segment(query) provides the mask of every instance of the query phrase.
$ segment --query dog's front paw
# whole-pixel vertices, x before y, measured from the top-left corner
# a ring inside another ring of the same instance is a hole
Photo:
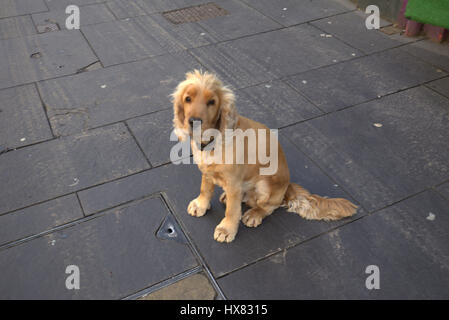
[[[209,208],[210,210],[210,203],[202,203],[202,201],[198,197],[190,202],[190,203],[187,210],[189,214],[196,217],[200,217],[204,215]]]
[[[227,221],[225,217],[221,222],[215,229],[214,235],[214,239],[219,242],[228,242],[228,243],[233,241],[237,233],[238,229],[238,224],[235,226]]]
[[[260,225],[261,224],[264,217],[264,216],[261,212],[256,209],[252,208],[245,212],[242,218],[242,221],[245,226],[250,227],[256,227]]]

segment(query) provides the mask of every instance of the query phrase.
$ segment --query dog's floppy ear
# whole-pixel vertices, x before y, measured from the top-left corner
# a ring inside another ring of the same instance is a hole
[[[235,105],[235,96],[231,89],[224,86],[220,88],[221,103],[220,114],[220,120],[219,129],[222,133],[226,129],[235,129],[237,123],[237,119],[238,115]]]
[[[185,141],[189,133],[183,128],[183,124],[185,119],[184,109],[182,100],[182,96],[187,85],[186,81],[183,81],[177,86],[175,90],[171,95],[173,103],[173,109],[174,113],[173,124],[175,133],[180,141]]]

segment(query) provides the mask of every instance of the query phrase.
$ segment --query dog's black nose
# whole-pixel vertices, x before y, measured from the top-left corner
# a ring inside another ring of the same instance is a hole
[[[202,123],[202,119],[200,118],[194,117],[190,117],[189,119],[189,123],[192,128],[193,126],[194,121],[196,121],[200,122],[200,124]]]

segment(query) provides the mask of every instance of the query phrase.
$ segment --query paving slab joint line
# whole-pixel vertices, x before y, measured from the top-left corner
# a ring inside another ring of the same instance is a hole
[[[444,194],[437,189],[435,188],[430,189],[439,195],[444,199],[449,202],[449,198]]]
[[[313,101],[303,93],[298,90],[291,85],[287,79],[282,79],[284,80],[277,80],[280,81],[284,84],[289,87],[295,92],[297,93],[310,103],[322,113],[321,115],[316,115],[318,116],[310,118],[306,119],[300,121],[302,122],[306,122],[304,121],[310,120],[327,113],[326,111],[322,109]]]
[[[412,57],[421,61],[435,68],[443,71],[444,72],[449,73],[449,68],[447,68],[433,64],[432,61],[430,61],[424,58],[417,55],[416,56],[412,54],[405,51],[404,52]],[[403,45],[405,46],[406,45],[410,45],[414,44],[418,42],[425,41],[431,41],[428,39],[422,38],[424,39],[420,39],[411,43],[407,43]],[[437,44],[440,45],[446,45],[443,43],[441,44]],[[425,50],[424,48],[423,50]]]
[[[114,12],[109,6],[110,1],[104,1],[106,2],[102,2],[106,8],[107,11],[113,16],[116,21],[120,20],[122,20],[118,18],[118,17]]]
[[[285,28],[289,28],[316,21],[333,17],[351,12],[357,11],[357,8],[353,9],[349,9],[348,7],[347,11],[342,12],[333,14],[328,16],[325,16],[311,20],[310,20],[287,26],[277,21],[272,18],[267,16],[259,10],[258,9],[253,7],[249,4],[240,0],[237,0],[242,3],[248,7],[256,11],[261,14],[270,19],[276,23],[284,27]]]
[[[37,82],[34,82],[33,84],[38,95],[43,109],[46,117],[49,128],[53,138],[57,138],[56,137],[48,115],[47,110],[48,109],[43,99],[38,87]]]
[[[34,14],[47,13],[51,11],[47,9],[47,11],[41,11],[29,13],[19,14],[20,15],[7,16],[0,18],[0,20],[11,18],[21,17],[30,16],[31,19],[31,15]],[[46,6],[45,0],[44,3]],[[34,26],[34,21],[32,21],[33,23]],[[37,27],[36,30],[37,32]]]
[[[33,20],[35,19],[32,19],[32,14],[29,14],[30,19],[36,32],[36,35],[40,34],[39,30],[38,29],[37,23]],[[18,36],[21,38],[24,36]],[[44,0],[45,6],[46,4]],[[47,12],[49,12],[48,10]]]
[[[439,187],[443,185],[448,182],[449,182],[449,179],[448,179],[444,181],[435,185],[436,186],[432,186],[436,188],[437,187]]]
[[[436,89],[435,89],[428,85],[431,83],[431,82],[441,80],[448,78],[449,80],[449,76],[447,76],[427,82],[424,84],[422,85],[429,89],[443,97],[449,99],[449,93],[446,95]]]
[[[355,47],[351,44],[342,39],[333,33],[329,33],[318,26],[314,25],[309,22],[308,21],[309,26],[313,27],[321,31],[326,34],[331,34],[333,38],[334,38],[345,44],[351,48],[360,52],[363,53],[363,56],[366,56],[370,54],[361,49]],[[390,48],[388,49],[396,48],[396,45],[395,47]],[[400,42],[398,46],[401,44]],[[349,60],[344,60],[347,61]]]
[[[6,149],[1,152],[0,151],[0,156],[4,154],[22,149],[36,145],[42,143],[51,141],[60,138],[58,137],[54,137],[43,140],[31,143],[28,143],[30,144],[14,147],[12,148],[6,147]],[[1,213],[0,216],[2,215]]]
[[[160,192],[161,197],[168,210],[169,210],[181,229],[185,236],[192,252],[196,256],[197,260],[202,267],[204,272],[206,275],[217,294],[216,299],[221,300],[228,300],[223,292],[209,268],[205,260],[200,253],[198,249],[189,234],[186,230],[187,230],[182,221],[178,216],[169,198],[165,192]]]
[[[90,42],[88,41],[87,37],[86,37],[80,27],[79,31],[93,53],[97,59],[98,63],[99,61],[102,68],[106,68],[105,67],[102,62],[97,53],[94,49]],[[76,74],[79,72],[77,71],[75,74]]]
[[[88,68],[98,63],[103,67],[99,69],[101,69],[104,68],[100,60],[96,60],[98,61],[95,61],[85,66],[78,69],[75,74],[84,73],[82,72],[87,72],[89,71]]]
[[[334,33],[331,33],[333,37],[337,39],[350,47],[363,53],[364,55],[362,56],[368,56],[379,52],[383,52],[383,51],[400,47],[404,45],[410,44],[410,42],[405,43],[402,43],[397,40],[398,44],[397,46],[390,47],[380,51],[372,52],[367,52],[362,49],[357,48],[352,45],[339,37]],[[318,26],[310,23],[325,19],[327,19],[340,15],[347,14],[347,13],[356,11],[359,9],[357,9],[349,11],[322,18],[313,20],[307,22],[309,25],[318,29],[327,34],[328,32],[324,30]],[[412,43],[423,40],[424,39],[415,39],[417,40],[411,42]],[[390,36],[386,35],[387,38],[393,40]],[[375,32],[380,32],[380,28],[379,30],[375,30]],[[349,60],[344,60],[347,61]]]
[[[76,197],[81,210],[84,217],[89,216],[87,215],[86,214],[80,199],[79,196],[78,192],[75,192]]]
[[[275,23],[275,24],[280,25],[283,27],[287,27],[285,25],[280,22],[277,21],[261,12],[261,11],[253,7],[249,4],[243,1],[239,0],[237,0],[238,2],[244,6],[245,6],[258,13]]]
[[[298,121],[297,122],[280,127],[277,129],[284,129],[302,123],[322,117],[356,107],[360,105],[374,101],[395,94],[411,89],[421,87],[425,87],[429,89],[427,85],[428,84],[434,81],[440,80],[447,77],[444,74],[441,78],[437,78],[405,88],[396,90],[397,91],[387,93],[381,96],[382,97],[377,97],[364,101],[351,105],[347,106],[318,115],[314,116],[310,118]],[[301,94],[298,90],[291,86],[289,86],[297,92]],[[437,91],[436,93],[440,94],[444,98],[448,98]],[[288,84],[287,82],[284,83]]]
[[[139,143],[137,139],[126,121],[123,121],[123,122],[129,133],[132,137],[134,141],[138,147],[143,156],[146,160],[148,164],[150,167],[150,169],[154,167],[153,166],[150,161],[146,154],[145,153],[143,149]]]
[[[431,187],[431,190],[435,191],[438,194],[442,196],[445,200],[449,201],[449,196],[447,196],[441,192],[441,191],[436,188],[438,188],[442,186],[447,183],[449,183],[449,179],[447,179],[447,180]]]
[[[352,12],[354,12],[358,10],[357,8],[353,9],[348,9],[348,11],[346,11],[334,14],[327,16],[322,17],[311,20],[301,23],[293,25],[291,27],[300,25],[302,24],[315,22],[320,20],[332,18],[341,15],[346,14]]]

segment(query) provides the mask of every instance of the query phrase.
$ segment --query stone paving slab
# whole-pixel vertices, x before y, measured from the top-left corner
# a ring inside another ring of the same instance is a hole
[[[216,0],[213,2],[228,12],[228,15],[205,20],[198,22],[206,31],[208,33],[220,41],[228,40],[271,30],[281,28],[282,26],[263,15],[240,2],[235,0]]]
[[[372,55],[296,75],[288,79],[289,83],[321,109],[329,112],[370,100],[435,79],[443,77],[445,73],[430,65],[408,54],[399,48]]]
[[[88,219],[74,226],[53,232],[47,235],[0,252],[0,262],[2,266],[0,297],[4,299],[120,299],[198,265],[188,246],[174,241],[162,241],[156,238],[155,234],[164,217],[170,214],[165,206],[159,198],[150,198],[108,211],[93,219]],[[80,290],[67,290],[65,284],[68,275],[64,272],[69,264],[78,266],[80,274]]]
[[[217,189],[211,205],[211,211],[199,219],[188,215],[186,211],[189,202],[199,194],[201,179],[199,171],[195,165],[168,165],[90,189],[79,192],[79,198],[86,213],[90,213],[134,199],[139,198],[157,190],[165,193],[182,224],[215,276],[220,276],[253,262],[270,254],[348,222],[353,218],[346,219],[335,222],[326,222],[310,221],[303,219],[297,215],[280,209],[267,218],[258,228],[248,228],[241,224],[238,234],[234,242],[227,244],[218,243],[213,238],[213,232],[215,227],[224,216],[224,206],[217,200],[221,190]],[[331,197],[343,197],[351,199],[343,190],[326,176],[288,141],[283,137],[281,141],[291,167],[291,180],[300,183],[314,193]],[[365,215],[361,208],[356,217]]]
[[[272,80],[276,78],[275,74],[271,72],[263,65],[249,55],[232,46],[228,42],[221,44],[198,48],[190,50],[190,51],[195,58],[210,71],[218,75],[223,82],[236,88],[243,88]]]
[[[180,171],[175,165],[166,165],[139,173],[127,177],[99,185],[95,187],[79,191],[78,195],[84,211],[86,215],[95,214],[106,209],[112,208],[131,201],[145,197],[158,192],[165,192],[169,189],[167,179],[172,173],[176,173]],[[176,180],[182,182],[192,188],[192,180],[198,179],[198,170],[192,172],[193,166],[187,166],[188,173],[193,172],[191,175],[193,178],[189,180]]]
[[[196,23],[189,23],[176,25],[170,22],[160,14],[154,14],[143,17],[134,18],[143,28],[154,29],[153,35],[164,48],[165,49],[170,52],[175,52],[189,48],[191,48],[208,45],[217,42],[218,40],[206,32],[206,30]]]
[[[218,280],[226,296],[231,299],[443,299],[449,297],[447,289],[449,283],[447,275],[449,268],[447,241],[449,237],[446,231],[449,224],[447,209],[448,202],[434,192],[427,191],[381,211],[354,222],[294,248],[272,256],[265,260]],[[380,273],[380,290],[368,290],[364,284],[369,274],[364,272],[369,264],[378,266]],[[430,211],[436,215],[435,221],[427,220]]]
[[[173,129],[173,108],[168,108],[168,109],[147,115],[128,120],[127,123],[131,131],[136,138],[143,151],[153,166],[158,166],[166,163],[170,163],[170,151],[173,146],[178,143],[177,138],[175,142],[168,140]],[[186,141],[186,145],[190,148],[190,143]],[[189,152],[186,156],[187,157],[191,156]]]
[[[333,38],[320,37],[321,30],[309,25],[298,26],[260,34],[227,42],[191,50],[192,54],[204,65],[209,69],[215,72],[226,82],[231,84],[236,88],[242,88],[305,71],[336,62],[354,58],[353,53],[358,56],[358,51]]]
[[[0,40],[19,37],[36,34],[36,29],[34,25],[30,16],[26,15],[24,16],[13,17],[0,19]]]
[[[105,4],[93,4],[79,7],[80,9],[80,28],[85,27],[83,26],[94,24],[115,20],[114,16],[109,10]],[[65,13],[65,9],[55,10],[43,13],[33,14],[32,18],[36,26],[46,25],[50,22],[57,23],[61,30],[66,30],[66,20],[70,15]]]
[[[152,32],[148,32],[133,20],[123,21],[115,21],[84,27],[83,32],[87,39],[91,44],[103,65],[107,66],[134,61],[145,58],[160,55],[167,52],[163,48],[152,35]]]
[[[0,90],[0,145],[6,148],[11,149],[53,138],[51,130],[43,107],[37,91],[35,85],[27,85],[8,89]]]
[[[201,27],[195,24],[181,25],[176,25],[169,23],[166,19],[159,15],[153,15],[138,17],[88,26],[83,28],[83,32],[102,62],[104,66],[108,66],[137,60],[155,56],[170,52],[178,52],[188,48],[210,44],[213,40],[208,35],[200,36],[205,31]]]
[[[372,53],[399,46],[403,43],[402,41],[394,40],[383,33],[375,29],[368,30],[365,25],[365,20],[368,15],[365,14],[358,11],[355,11],[312,22],[310,23],[319,28],[327,33],[335,36],[346,43],[366,53]],[[401,39],[412,41],[412,38],[401,37]]]
[[[31,236],[84,217],[77,198],[75,194],[71,194],[66,196],[52,200],[4,215],[0,215],[0,246],[9,242],[19,240]]]
[[[169,97],[179,81],[183,79],[186,72],[199,67],[198,63],[187,53],[167,55],[141,61],[83,73],[69,77],[41,82],[38,85],[39,89],[53,128],[56,135],[69,135],[91,128],[115,122],[167,108],[170,101]]]
[[[118,19],[123,19],[142,15],[146,15],[147,13],[139,7],[136,1],[126,0],[111,0],[106,3],[108,7]]]
[[[449,98],[449,77],[447,77],[445,78],[431,82],[425,85],[427,86],[438,92],[443,95]]]
[[[270,82],[240,90],[236,92],[236,106],[240,114],[244,116],[260,122],[271,128],[279,128],[310,118],[317,116],[322,112],[297,92],[282,81],[273,81]]]
[[[188,7],[196,5],[203,4],[208,1],[202,0],[174,0],[170,1],[162,0],[134,0],[138,5],[141,8],[148,14],[157,13]]]
[[[449,129],[449,100],[425,87],[419,87],[400,92],[383,98],[287,128],[287,132],[292,141],[303,151],[307,153],[320,167],[333,177],[366,208],[370,211],[382,208],[408,196],[443,182],[449,178],[449,152],[447,148],[447,133]]]
[[[9,187],[0,189],[0,213],[4,213],[79,190],[94,185],[128,175],[150,167],[123,123],[117,124],[108,127],[104,127],[81,134],[49,141],[0,155],[0,160],[2,167],[0,174],[0,183]]]
[[[66,75],[75,73],[79,69],[97,61],[89,46],[79,31],[75,30],[69,31],[53,32],[5,40],[0,40],[0,55],[2,58],[0,61],[0,89]]]
[[[65,9],[67,6],[72,5],[82,6],[92,4],[100,3],[106,1],[104,0],[45,0],[45,1],[47,5],[50,10],[54,10]]]
[[[445,43],[442,44],[434,43],[430,41],[417,41],[417,42],[407,45],[404,48],[407,52],[436,66],[448,72],[449,72],[449,44]]]
[[[290,26],[311,21],[355,9],[355,6],[351,7],[342,4],[337,1],[321,0],[300,1],[290,0],[279,0],[275,1],[265,0],[242,0],[247,4],[285,26]]]
[[[1,4],[0,18],[16,16],[28,14],[37,12],[41,12],[48,11],[48,9],[44,1],[45,0],[3,0]]]

